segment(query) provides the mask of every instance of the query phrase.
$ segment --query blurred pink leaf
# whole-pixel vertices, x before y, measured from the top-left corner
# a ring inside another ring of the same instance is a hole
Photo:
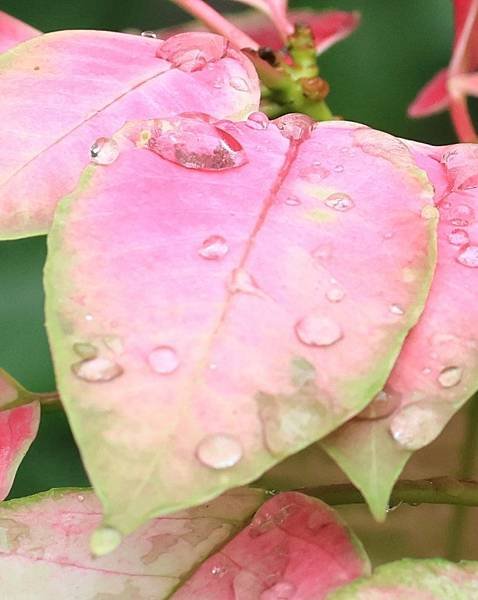
[[[292,34],[294,29],[293,25],[288,18],[288,0],[234,0],[236,1],[253,7],[267,15],[274,25],[277,32],[284,42],[290,34]]]
[[[0,52],[4,52],[9,49],[18,44],[41,34],[41,32],[23,22],[0,10]]]
[[[22,460],[36,436],[38,429],[40,417],[40,404],[34,400],[35,395],[28,392],[6,373],[0,369],[0,408],[11,405],[20,400],[29,404],[5,410],[0,410],[0,500],[4,499],[9,493],[17,470]]]
[[[61,203],[49,241],[49,255],[46,269],[47,323],[60,393],[91,479],[105,506],[105,524],[127,534],[150,516],[203,502],[229,488],[252,480],[274,464],[314,442],[360,411],[384,385],[405,337],[423,309],[434,266],[436,217],[432,205],[433,191],[425,172],[418,167],[406,145],[395,137],[353,123],[333,122],[315,125],[304,115],[288,115],[270,123],[264,115],[256,113],[245,123],[217,122],[202,115],[130,124],[101,148],[96,162],[105,162],[114,147],[117,158],[110,166],[92,165],[86,169],[76,191]]]
[[[259,100],[259,84],[254,68],[243,54],[231,48],[223,38],[207,33],[191,33],[166,42],[143,37],[109,32],[74,31],[48,34],[33,39],[0,56],[0,118],[3,124],[0,130],[0,144],[9,151],[4,153],[0,167],[0,237],[11,238],[44,233],[48,230],[57,200],[74,188],[81,171],[90,159],[90,148],[96,138],[110,135],[129,119],[157,117],[187,111],[207,111],[219,118],[240,119],[257,108]]]
[[[448,107],[448,91],[447,87],[448,71],[446,68],[439,71],[425,87],[420,92],[409,107],[408,112],[409,116],[415,118],[427,116],[440,112]]]
[[[377,519],[384,519],[391,490],[407,461],[414,451],[426,445],[436,438],[450,418],[478,389],[478,305],[476,299],[478,285],[478,146],[470,144],[436,148],[412,144],[418,160],[427,171],[437,191],[436,201],[441,216],[438,231],[438,263],[430,293],[423,315],[408,337],[384,390],[359,417],[349,422],[322,442],[328,453],[334,458],[364,495]],[[387,252],[387,241],[382,250]]]

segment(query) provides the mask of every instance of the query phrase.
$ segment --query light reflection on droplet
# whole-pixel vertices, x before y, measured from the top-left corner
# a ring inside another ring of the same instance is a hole
[[[220,470],[230,468],[234,466],[241,460],[243,453],[242,445],[238,439],[231,435],[223,433],[207,435],[199,444],[196,450],[197,457],[201,463],[210,468]]]

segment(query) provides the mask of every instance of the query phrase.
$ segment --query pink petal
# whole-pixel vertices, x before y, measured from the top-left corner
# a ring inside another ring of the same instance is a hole
[[[211,48],[223,44],[222,38],[207,33],[190,33],[175,42],[164,43],[158,40],[112,32],[76,31],[43,35],[0,57],[0,119],[3,124],[0,130],[0,145],[9,150],[3,154],[0,170],[0,237],[11,238],[43,233],[48,230],[57,201],[74,187],[79,175],[89,160],[90,148],[96,138],[110,135],[128,119],[142,117],[147,118],[193,110],[210,112],[216,117],[242,118],[259,105],[259,87],[256,73],[252,65],[242,53],[227,46],[220,60]],[[244,81],[242,89],[231,86],[230,81]],[[194,54],[198,57],[196,68],[190,64]],[[164,44],[164,51],[160,59],[155,55]],[[171,49],[171,43],[176,43],[176,51]]]
[[[47,322],[59,388],[90,477],[105,503],[105,523],[127,533],[148,517],[205,501],[223,490],[256,478],[266,469],[322,437],[364,407],[385,381],[406,335],[423,308],[434,265],[432,244],[437,220],[428,217],[433,190],[401,140],[356,124],[332,122],[311,128],[312,122],[304,115],[289,115],[271,123],[256,113],[245,123],[218,122],[202,116],[130,124],[114,138],[119,156],[113,164],[87,167],[77,190],[61,204],[49,242],[50,249],[46,272]],[[77,343],[92,344],[99,354],[93,361],[83,360],[74,349]],[[400,303],[406,314],[398,317],[389,307]],[[385,255],[382,247],[391,231],[394,235]],[[403,275],[405,269],[417,274],[412,282]]]
[[[0,11],[0,52],[3,52],[22,42],[30,39],[40,34],[41,32],[21,21],[13,17],[2,11]]]
[[[295,600],[310,598],[317,600],[325,599],[335,589],[370,573],[370,565],[360,544],[353,534],[345,528],[334,511],[318,500],[293,492],[289,492],[273,497],[260,508],[251,524],[220,550],[203,563],[186,584],[172,596],[172,600],[188,600],[195,597],[204,600],[234,600],[241,598],[252,600],[276,600],[280,599]]]
[[[285,40],[293,31],[293,26],[288,18],[288,0],[235,0],[253,7],[267,15],[274,25],[282,40]]]
[[[416,147],[417,159],[428,172],[438,191],[437,200],[441,218],[438,230],[438,264],[428,300],[421,319],[409,335],[387,384],[385,390],[389,397],[379,398],[375,403],[375,411],[381,404],[381,414],[368,409],[361,419],[353,420],[323,441],[325,448],[365,496],[376,517],[384,518],[391,489],[413,451],[426,445],[436,438],[451,417],[478,388],[478,305],[475,298],[478,285],[478,154],[476,145],[460,145],[441,148],[430,148],[423,144]]]
[[[408,115],[413,118],[423,117],[435,114],[445,110],[448,106],[448,91],[447,87],[448,75],[448,69],[442,69],[425,85],[410,105],[408,109]]]

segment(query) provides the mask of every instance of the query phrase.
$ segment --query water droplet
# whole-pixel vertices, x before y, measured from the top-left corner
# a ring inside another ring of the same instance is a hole
[[[341,212],[346,211],[350,209],[354,206],[354,202],[350,196],[344,193],[334,193],[325,198],[324,202],[327,206]]]
[[[334,166],[333,171],[337,173],[342,173],[344,170],[344,166],[340,164]]]
[[[337,286],[332,286],[334,287],[329,288],[326,293],[326,297],[329,301],[334,302],[341,302],[345,295],[345,293],[341,288]]]
[[[328,346],[333,344],[342,338],[343,334],[339,325],[333,320],[320,314],[314,314],[313,313],[296,322],[295,331],[300,341],[307,345],[314,346]]]
[[[283,136],[292,141],[296,141],[308,137],[315,122],[309,117],[299,113],[291,113],[278,118],[273,121],[275,125],[280,131]]]
[[[249,115],[247,120],[246,125],[250,128],[258,130],[264,130],[268,128],[269,124],[269,120],[266,114],[259,112],[254,112]]]
[[[394,416],[390,425],[390,432],[395,441],[404,449],[409,450],[417,450],[428,444],[435,439],[440,432],[443,424],[439,419],[433,408],[414,403],[408,405],[403,408]]]
[[[197,119],[178,117],[176,118],[155,120],[153,130],[147,146],[152,151],[169,161],[190,169],[197,169],[214,171],[228,169],[243,166],[247,161],[247,157],[240,143],[230,134],[212,124]]]
[[[432,371],[433,370],[429,367],[426,367],[422,369],[422,373],[425,375],[429,375]]]
[[[403,309],[400,305],[396,304],[393,304],[389,306],[389,312],[391,312],[393,314],[398,315],[400,316],[404,314],[404,310]]]
[[[73,345],[73,350],[76,354],[82,358],[87,359],[91,359],[96,357],[98,353],[98,350],[93,344],[84,342],[80,342]]]
[[[260,600],[290,600],[294,595],[296,591],[296,587],[294,584],[284,581],[280,581],[270,588],[264,591],[260,596]]]
[[[121,366],[108,358],[100,357],[87,359],[73,364],[71,368],[74,374],[79,378],[85,381],[92,382],[106,382],[114,379],[122,374],[123,370]]]
[[[202,464],[211,468],[220,470],[230,468],[234,466],[241,460],[243,453],[242,445],[238,439],[232,435],[219,433],[209,435],[202,439],[197,448],[196,453],[197,457]]]
[[[94,317],[92,316],[94,315],[88,314],[85,315],[85,320],[88,321],[93,321]]]
[[[229,83],[232,88],[238,91],[244,92],[248,92],[250,90],[249,86],[247,82],[244,78],[238,77],[234,77],[230,79]]]
[[[330,171],[324,167],[320,166],[310,166],[312,167],[307,167],[303,169],[299,172],[299,176],[309,182],[314,183],[320,183],[324,179],[330,175]]]
[[[275,528],[276,524],[273,519],[272,514],[266,511],[258,514],[254,517],[248,529],[249,536],[252,538],[256,538],[268,532]]]
[[[211,573],[213,576],[220,577],[224,576],[227,572],[227,571],[226,567],[222,566],[216,566],[213,566],[211,570]]]
[[[160,346],[151,351],[148,357],[148,361],[151,367],[156,373],[164,375],[174,372],[179,367],[179,360],[176,352],[171,346]]]
[[[228,246],[225,239],[222,236],[214,235],[207,238],[203,243],[201,247],[198,251],[198,254],[202,257],[209,260],[215,260],[221,258],[226,255],[229,250]]]
[[[85,500],[85,496],[80,494],[80,495],[77,496],[77,500],[80,502],[83,502]]]
[[[468,233],[463,229],[453,229],[448,235],[448,240],[450,244],[459,246],[469,243],[469,238]]]
[[[421,213],[421,217],[427,220],[431,219],[435,219],[439,217],[439,213],[438,209],[434,206],[430,204],[427,204],[422,208]]]
[[[463,369],[459,367],[453,366],[449,367],[445,368],[439,373],[438,377],[438,381],[441,386],[445,388],[455,387],[462,379]]]
[[[285,204],[289,206],[297,206],[301,204],[301,201],[295,196],[290,196],[285,200]]]
[[[468,267],[474,268],[478,267],[478,246],[473,245],[469,245],[464,248],[456,258],[457,261],[461,264]]]
[[[114,353],[118,355],[122,353],[124,348],[123,344],[123,340],[119,336],[113,335],[103,337],[103,342],[108,349]]]
[[[206,33],[200,32],[196,32],[194,37],[191,37],[189,33],[179,34],[172,36],[159,46],[156,52],[157,57],[169,61],[175,67],[186,72],[192,72],[200,70],[207,66],[208,62],[215,62],[224,57],[227,51],[228,44],[227,40],[218,36],[212,36]]]
[[[102,556],[108,554],[117,548],[120,544],[122,540],[121,533],[112,527],[102,527],[95,530],[91,536],[90,545],[92,552],[95,556]]]
[[[108,165],[113,163],[118,158],[120,151],[117,142],[113,139],[101,137],[94,142],[90,149],[90,156],[92,161],[100,165]]]
[[[381,419],[387,417],[397,409],[400,403],[400,395],[392,391],[384,389],[379,392],[373,399],[367,407],[360,412],[357,418],[369,420]]]
[[[230,281],[228,285],[228,289],[233,293],[241,292],[243,293],[256,295],[263,296],[263,293],[254,279],[245,269],[241,268],[236,268],[232,273]]]
[[[157,35],[156,32],[152,31],[143,31],[142,33],[141,31],[141,36],[147,38],[157,39]]]
[[[457,204],[459,205],[452,206],[447,216],[450,223],[455,226],[460,227],[465,227],[471,224],[475,219],[475,214],[473,209],[469,206],[465,204]]]
[[[388,513],[393,512],[400,507],[403,503],[403,501],[400,501],[395,504],[389,504],[386,509],[387,514]]]

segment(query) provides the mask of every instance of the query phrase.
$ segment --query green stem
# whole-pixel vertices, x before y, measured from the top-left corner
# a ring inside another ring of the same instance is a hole
[[[467,506],[478,506],[478,481],[459,480],[449,477],[438,477],[418,480],[399,480],[393,488],[390,501],[391,507],[404,502],[413,506],[424,503],[433,504],[443,504]],[[345,505],[366,503],[360,491],[351,484],[334,484],[296,490],[309,495],[318,498],[330,505]]]

